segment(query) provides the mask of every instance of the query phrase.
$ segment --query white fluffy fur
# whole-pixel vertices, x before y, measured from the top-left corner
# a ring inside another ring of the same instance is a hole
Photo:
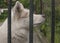
[[[29,10],[24,8],[24,7],[18,0],[12,9],[11,12],[11,17],[12,15],[11,20],[11,26],[12,30],[11,28],[12,34],[12,43],[29,43]],[[7,29],[8,25],[7,22],[8,24],[8,18],[7,18],[2,25],[1,27],[0,25],[0,43],[7,43],[7,37],[8,27]],[[45,19],[41,16],[43,15],[37,15],[35,14],[33,15],[34,19],[33,17],[34,24],[33,22],[35,28],[35,26],[38,26],[38,24],[43,22]],[[41,41],[39,39],[37,34],[36,33],[35,31],[34,36],[34,43],[41,43]]]

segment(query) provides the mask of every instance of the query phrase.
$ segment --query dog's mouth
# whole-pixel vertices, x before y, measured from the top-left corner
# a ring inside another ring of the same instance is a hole
[[[33,24],[36,25],[40,25],[42,23],[35,23],[37,24]]]
[[[40,25],[42,23],[40,23],[33,24],[34,26],[35,27]]]
[[[35,27],[40,25],[45,22],[41,22],[43,23],[37,23],[33,24],[34,26]]]

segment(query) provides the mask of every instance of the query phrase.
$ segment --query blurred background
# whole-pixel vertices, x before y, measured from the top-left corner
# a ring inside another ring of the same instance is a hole
[[[49,43],[51,42],[51,0],[41,0],[43,1],[42,6],[43,10],[42,8],[43,12],[43,14],[47,15],[46,16],[46,19],[44,23],[40,25],[40,30],[42,33],[47,39]],[[60,43],[60,0],[55,0],[55,18],[56,16],[55,21],[55,25],[56,23],[55,28],[55,43]],[[0,24],[1,26],[2,22],[5,22],[3,21],[7,18],[8,14],[7,10],[8,6],[8,0],[0,0]],[[34,13],[39,13],[40,15],[40,0],[34,0],[34,4],[35,10],[34,8]],[[25,8],[29,8],[29,0],[19,0],[24,6]],[[17,0],[12,0],[12,7],[13,7],[16,1]],[[1,11],[1,9],[2,9],[2,10]]]

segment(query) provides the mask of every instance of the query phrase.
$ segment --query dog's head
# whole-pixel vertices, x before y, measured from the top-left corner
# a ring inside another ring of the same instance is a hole
[[[18,27],[28,27],[29,25],[29,10],[25,8],[24,7],[22,4],[22,2],[21,4],[18,0],[12,9],[12,18],[13,20],[12,21],[13,23],[16,22],[15,25]],[[37,14],[33,14],[33,24],[36,25],[37,25],[43,22],[45,19],[43,16],[44,15]]]

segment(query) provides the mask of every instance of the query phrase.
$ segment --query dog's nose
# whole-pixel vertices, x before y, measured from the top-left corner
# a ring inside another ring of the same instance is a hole
[[[41,16],[45,18],[45,15],[43,15]]]

